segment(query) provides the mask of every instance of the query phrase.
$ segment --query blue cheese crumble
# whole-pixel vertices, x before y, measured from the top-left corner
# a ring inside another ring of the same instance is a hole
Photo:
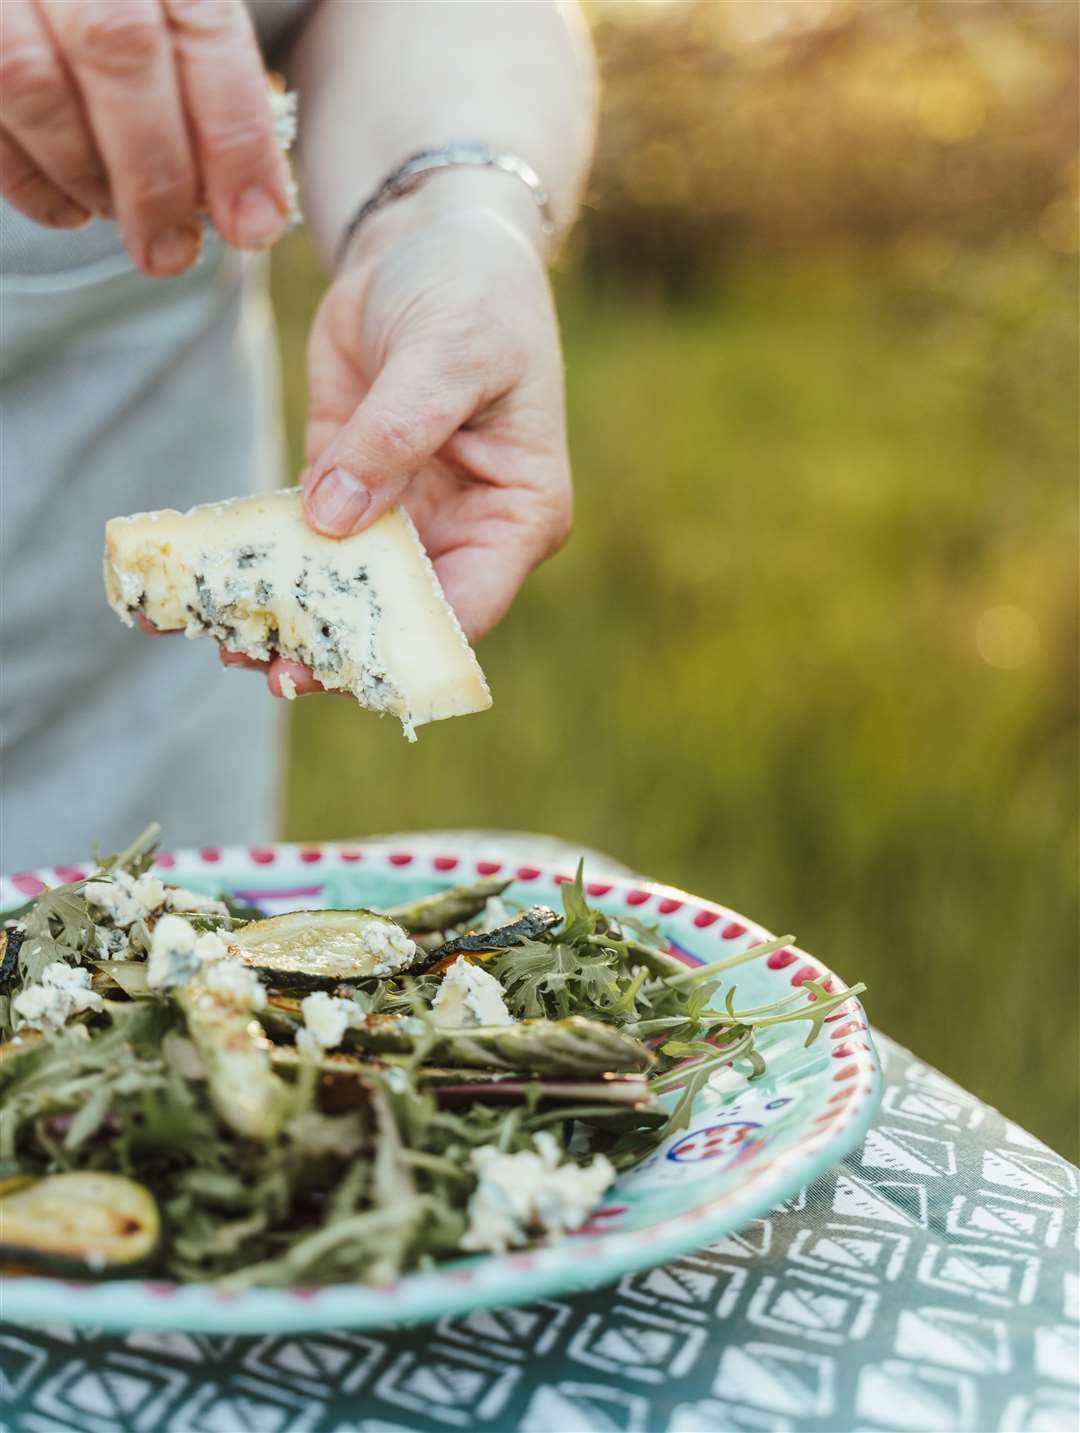
[[[228,954],[226,945],[218,936],[210,932],[199,933],[180,915],[168,914],[158,920],[153,930],[147,968],[147,985],[153,989],[166,989],[189,984],[199,974],[204,964],[223,960]]]
[[[604,1155],[596,1155],[588,1165],[560,1161],[562,1152],[554,1136],[543,1130],[534,1136],[535,1152],[502,1153],[492,1144],[473,1151],[470,1160],[479,1180],[468,1204],[469,1226],[460,1243],[463,1250],[499,1252],[531,1242],[536,1236],[559,1234],[582,1227],[615,1177],[615,1169]]]
[[[199,972],[198,982],[201,987],[227,997],[245,1009],[260,1010],[266,1006],[266,992],[255,972],[235,959],[227,958],[204,963]]]
[[[300,1003],[305,1027],[297,1032],[295,1042],[297,1049],[310,1058],[318,1059],[327,1051],[340,1046],[348,1029],[360,1024],[364,1018],[363,1012],[357,1003],[349,999],[331,996],[322,990],[308,996]]]
[[[504,1002],[505,990],[498,980],[480,966],[471,963],[463,956],[459,956],[447,970],[432,1003],[432,1015],[437,1026],[455,1028],[474,1026],[506,1025],[514,1023],[514,1018]]]
[[[95,921],[95,950],[100,958],[111,959],[127,953],[127,934],[141,921],[149,921],[162,912],[183,912],[226,916],[228,912],[224,902],[175,886],[168,886],[151,873],[135,876],[120,868],[110,872],[99,872],[83,887],[83,893]]]
[[[103,1000],[99,994],[90,989],[91,976],[88,970],[57,960],[44,968],[40,982],[31,984],[13,999],[13,1010],[20,1018],[18,1029],[29,1027],[45,1031],[60,1030],[74,1014],[102,1010]]]

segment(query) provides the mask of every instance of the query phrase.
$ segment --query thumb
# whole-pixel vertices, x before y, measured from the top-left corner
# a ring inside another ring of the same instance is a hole
[[[474,413],[480,398],[478,383],[452,379],[429,351],[414,349],[389,358],[351,417],[307,470],[304,480],[304,502],[307,519],[316,530],[340,538],[368,527],[396,502],[419,471]]]

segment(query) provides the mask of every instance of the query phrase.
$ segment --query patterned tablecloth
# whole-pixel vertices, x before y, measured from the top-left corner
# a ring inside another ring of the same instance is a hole
[[[1031,1136],[878,1033],[887,1086],[877,1122],[845,1162],[771,1214],[697,1254],[597,1291],[408,1330],[248,1338],[141,1332],[122,1337],[60,1327],[0,1327],[0,1428],[6,1433],[409,1433],[413,1430],[519,1430],[523,1433],[660,1433],[719,1433],[728,1431],[1023,1430],[1064,1433],[1080,1428],[1080,1277],[1078,1273],[1078,1171]]]

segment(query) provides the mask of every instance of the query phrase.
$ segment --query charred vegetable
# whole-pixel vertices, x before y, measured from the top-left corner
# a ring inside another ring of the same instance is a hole
[[[448,930],[481,913],[489,900],[500,895],[512,882],[512,878],[490,877],[473,883],[453,886],[443,891],[388,909],[385,914],[413,934]]]
[[[446,967],[460,954],[472,954],[497,953],[538,938],[560,923],[563,917],[547,907],[538,905],[529,908],[511,922],[492,931],[471,933],[453,938],[423,957],[418,970],[438,970]]]
[[[646,1114],[662,1108],[651,1092],[645,1074],[606,1073],[592,1080],[575,1080],[522,1078],[519,1071],[496,1072],[488,1070],[421,1065],[412,1071],[418,1087],[432,1093],[441,1105],[454,1106],[479,1101],[490,1104],[534,1102],[537,1106],[603,1106]],[[367,1103],[372,1073],[388,1068],[382,1061],[341,1052],[325,1053],[320,1057],[320,1102],[324,1109],[335,1112]],[[293,1046],[278,1046],[270,1052],[274,1068],[286,1076],[294,1075],[307,1061]]]
[[[14,979],[18,969],[19,952],[25,937],[25,929],[19,925],[7,925],[0,932],[0,988],[7,988]]]
[[[412,967],[417,955],[416,947],[399,925],[370,909],[290,912],[246,925],[234,934],[235,947],[241,959],[266,981],[281,986],[302,989],[331,989],[338,985],[387,976]]]
[[[272,1140],[280,1131],[288,1112],[287,1090],[273,1073],[267,1043],[250,1010],[225,994],[191,984],[176,991],[176,999],[186,1019],[188,1032],[205,1067],[211,1100],[221,1119],[237,1134],[264,1142]]]
[[[109,1173],[75,1172],[49,1176],[24,1183],[0,1197],[0,1261],[57,1274],[127,1275],[149,1264],[160,1239],[160,1216],[155,1200],[145,1187],[127,1178]]]
[[[346,1033],[346,1045],[373,1053],[411,1053],[419,1049],[432,1063],[565,1076],[597,1075],[609,1072],[647,1070],[654,1058],[643,1044],[615,1028],[577,1015],[560,1021],[535,1020],[506,1025],[440,1029],[415,1018],[374,1015]]]

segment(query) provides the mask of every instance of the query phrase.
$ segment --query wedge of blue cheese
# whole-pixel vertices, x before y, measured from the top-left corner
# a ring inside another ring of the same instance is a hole
[[[107,525],[104,566],[108,602],[129,627],[139,613],[161,630],[182,629],[187,637],[211,636],[231,651],[264,661],[276,654],[306,664],[325,687],[350,692],[364,707],[399,718],[409,739],[420,724],[488,709],[492,701],[482,670],[444,596],[411,520],[401,508],[392,509],[364,532],[339,540],[315,534],[303,518],[299,488],[196,507],[185,513],[169,510],[112,519]]]

